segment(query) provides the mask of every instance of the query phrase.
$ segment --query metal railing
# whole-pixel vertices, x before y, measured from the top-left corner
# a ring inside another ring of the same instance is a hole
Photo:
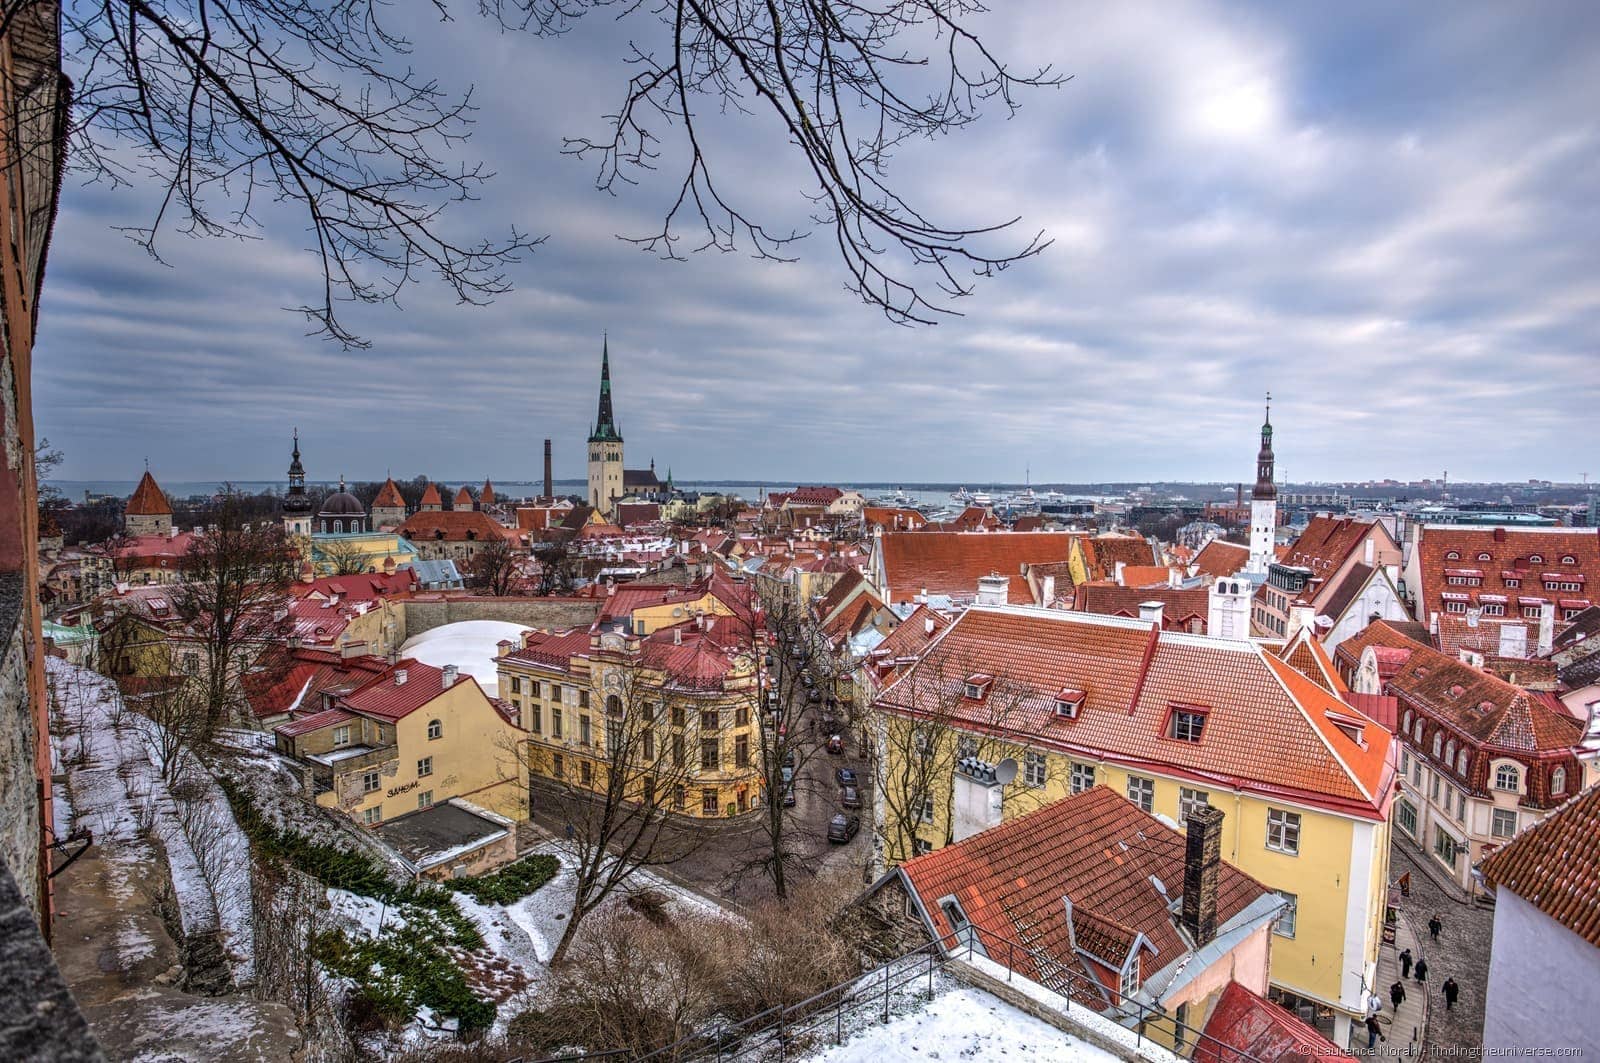
[[[786,1061],[816,1047],[819,1035],[839,1046],[846,1038],[846,1020],[871,1011],[878,1022],[889,1022],[898,992],[921,982],[928,998],[933,995],[935,974],[953,960],[970,962],[978,955],[1005,969],[1008,984],[1017,975],[1084,1007],[1073,994],[1103,1003],[1099,1011],[1133,1034],[1137,1049],[1149,1045],[1182,1054],[1205,1045],[1219,1063],[1262,1063],[1266,1061],[1178,1020],[1176,1016],[1135,1000],[1114,1001],[1112,991],[1098,980],[1027,944],[970,926],[887,959],[871,971],[835,985],[794,1004],[771,1008],[742,1020],[688,1036],[639,1056],[617,1049],[528,1060],[521,1056],[506,1063],[578,1063],[582,1061],[628,1058],[633,1063],[662,1063],[692,1060],[725,1063],[743,1059]],[[1145,1028],[1156,1025],[1172,1035],[1177,1048],[1150,1036]],[[1067,991],[1039,981],[1040,970]]]

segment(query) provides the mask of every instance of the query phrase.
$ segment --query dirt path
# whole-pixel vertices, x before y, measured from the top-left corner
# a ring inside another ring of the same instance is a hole
[[[124,843],[114,842],[106,848],[94,847],[56,879],[60,912],[55,927],[55,951],[60,968],[92,1030],[110,1059],[149,1061],[270,1061],[295,1059],[301,1037],[286,1007],[235,995],[203,998],[174,987],[179,974],[178,952],[156,910],[155,884],[163,880],[159,868],[150,864],[154,852],[137,853]]]

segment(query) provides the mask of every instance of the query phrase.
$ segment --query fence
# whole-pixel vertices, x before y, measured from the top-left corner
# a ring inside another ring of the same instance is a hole
[[[1007,983],[1016,977],[1039,984],[1067,998],[1078,996],[1104,1003],[1103,1013],[1133,1033],[1135,1047],[1172,1048],[1146,1034],[1151,1025],[1171,1034],[1179,1048],[1206,1045],[1218,1063],[1266,1063],[1258,1057],[1217,1039],[1163,1011],[1135,1000],[1116,1000],[1104,984],[1045,953],[1015,940],[969,927],[886,960],[868,973],[828,988],[796,1004],[773,1008],[735,1023],[727,1023],[638,1056],[624,1049],[548,1057],[539,1060],[513,1059],[506,1063],[567,1063],[628,1059],[632,1063],[681,1063],[689,1060],[724,1063],[747,1059],[785,1063],[822,1043],[843,1044],[847,1020],[868,1014],[887,1024],[898,994],[909,987],[922,986],[931,998],[936,973],[952,960],[980,957],[1005,968]]]

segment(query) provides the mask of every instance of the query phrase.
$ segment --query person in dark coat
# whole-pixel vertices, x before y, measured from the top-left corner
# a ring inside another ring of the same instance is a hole
[[[1442,987],[1447,1006],[1447,1010],[1452,1010],[1459,997],[1459,986],[1452,977],[1447,977]]]
[[[1401,981],[1396,981],[1390,988],[1389,994],[1394,1008],[1396,1012],[1406,998],[1406,993]]]
[[[1425,983],[1428,966],[1425,958],[1418,960],[1415,966],[1415,979],[1419,984]]]
[[[1428,927],[1433,941],[1437,942],[1442,928],[1442,921],[1436,912],[1429,920]]]
[[[1366,1019],[1365,1024],[1369,1037],[1367,1048],[1370,1049],[1374,1048],[1377,1041],[1386,1040],[1380,1029],[1377,1017],[1376,1015],[1369,1015]]]
[[[1402,971],[1402,978],[1409,978],[1411,974],[1411,970],[1413,963],[1413,957],[1409,948],[1402,950],[1399,957]]]

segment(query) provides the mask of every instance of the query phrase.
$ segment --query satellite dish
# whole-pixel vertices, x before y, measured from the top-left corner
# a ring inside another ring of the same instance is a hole
[[[1018,773],[1018,766],[1015,758],[1005,758],[996,765],[994,770],[996,781],[1002,785],[1007,785],[1014,781]]]

